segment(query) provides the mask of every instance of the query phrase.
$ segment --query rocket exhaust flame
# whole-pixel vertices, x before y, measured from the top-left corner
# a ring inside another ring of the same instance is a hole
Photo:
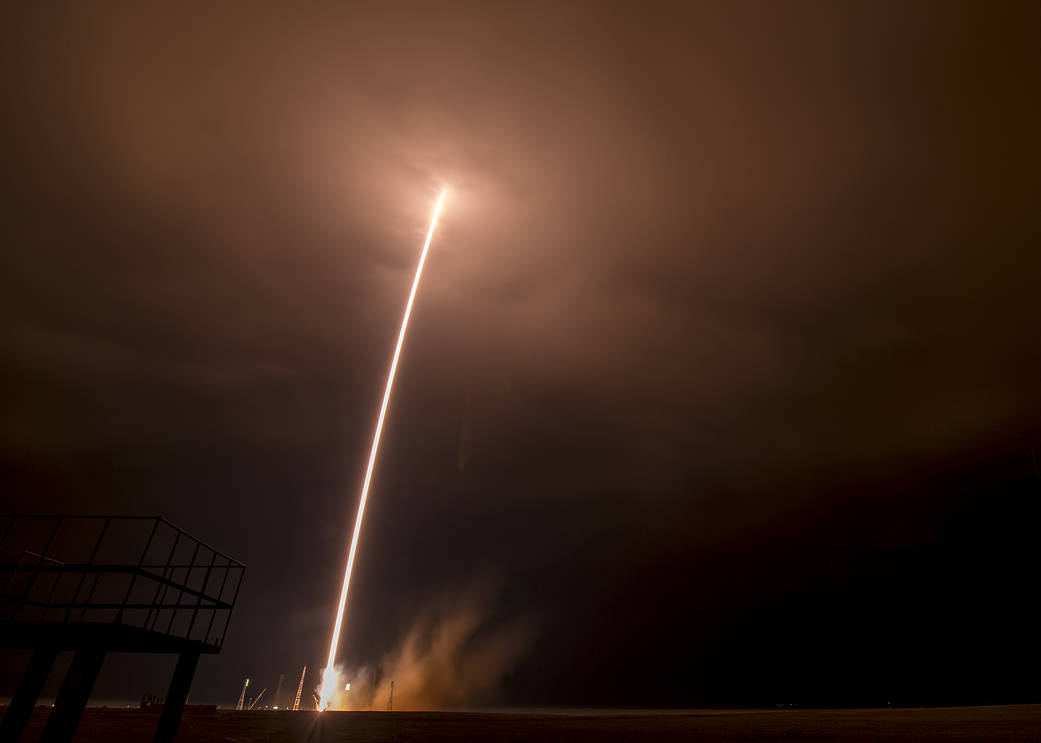
[[[327,663],[323,673],[318,707],[319,711],[327,709],[331,695],[339,689],[334,664],[353,567],[364,515],[367,498],[395,376],[408,324],[431,242],[446,193],[443,189],[434,210],[404,313],[396,346],[389,372],[371,448],[360,498],[330,645]]]

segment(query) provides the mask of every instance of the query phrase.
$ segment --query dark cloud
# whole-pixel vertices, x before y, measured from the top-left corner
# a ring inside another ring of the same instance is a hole
[[[892,692],[954,694],[957,679],[985,678],[979,652],[1017,609],[1017,592],[994,592],[1036,563],[1015,549],[1017,526],[1038,515],[1022,435],[1039,435],[1037,51],[1041,18],[1032,4],[354,4],[145,8],[141,5],[25,6],[13,16],[3,57],[4,248],[0,273],[0,429],[5,504],[11,510],[160,512],[246,561],[251,567],[226,654],[202,667],[196,694],[231,702],[244,673],[275,677],[321,659],[382,377],[433,199],[442,183],[452,188],[408,340],[363,544],[344,641],[353,665],[377,665],[406,635],[421,606],[487,567],[503,577],[488,613],[505,617],[538,615],[543,631],[507,677],[506,701],[693,703],[701,700],[772,702],[786,695],[874,702]],[[907,629],[941,621],[965,629],[962,677],[896,652],[926,643],[916,658],[933,658],[939,642]],[[974,588],[954,577],[979,544],[1002,545],[983,560],[990,571]],[[965,590],[983,609],[963,615],[939,595]],[[965,681],[965,697],[1016,694]],[[828,602],[847,607],[824,632],[820,616]],[[833,647],[850,649],[850,669],[832,667]]]

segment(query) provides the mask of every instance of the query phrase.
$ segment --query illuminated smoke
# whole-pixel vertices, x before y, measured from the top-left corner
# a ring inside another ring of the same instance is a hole
[[[341,688],[334,664],[351,577],[369,489],[394,380],[408,324],[424,266],[446,192],[442,190],[437,202],[422,251],[404,314],[384,393],[368,461],[352,537],[326,665],[323,671],[319,702],[319,711],[327,708],[331,697]]]
[[[387,710],[393,681],[393,709],[400,710],[462,709],[498,703],[503,680],[531,648],[536,628],[534,617],[526,616],[504,619],[491,610],[495,594],[494,587],[482,580],[457,591],[443,593],[420,611],[395,648],[373,665],[336,669],[341,677],[330,705],[338,709]],[[345,683],[350,680],[350,692],[344,692]]]

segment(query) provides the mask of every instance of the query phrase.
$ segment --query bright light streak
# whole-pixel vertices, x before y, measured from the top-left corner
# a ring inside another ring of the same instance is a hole
[[[323,672],[318,711],[326,709],[333,693],[338,686],[334,664],[351,577],[369,489],[397,368],[408,324],[431,242],[446,193],[443,189],[437,202],[422,251],[405,310],[385,389],[373,439],[362,489],[347,561],[345,573],[332,635],[326,667]]]

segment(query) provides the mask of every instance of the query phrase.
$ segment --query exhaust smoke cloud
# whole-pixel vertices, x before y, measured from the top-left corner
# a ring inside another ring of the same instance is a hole
[[[389,653],[375,666],[341,667],[330,677],[336,677],[336,687],[329,701],[329,708],[387,710],[393,682],[393,709],[405,710],[456,709],[490,704],[497,701],[503,679],[529,649],[534,637],[534,622],[528,617],[499,623],[490,619],[492,592],[484,587],[471,587],[461,592],[443,595],[418,616],[395,649]],[[344,691],[348,682],[351,690]]]

